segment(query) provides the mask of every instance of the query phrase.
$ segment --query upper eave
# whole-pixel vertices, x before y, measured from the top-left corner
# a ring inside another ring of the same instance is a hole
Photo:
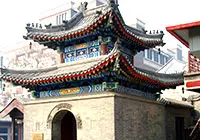
[[[49,27],[48,29],[41,29],[30,27],[26,27],[28,32],[26,36],[23,37],[26,39],[32,39],[37,42],[45,44],[45,43],[69,41],[75,38],[83,37],[93,35],[94,33],[103,32],[102,28],[114,28],[115,33],[120,37],[146,47],[151,47],[160,46],[164,45],[162,38],[163,38],[163,32],[158,32],[154,34],[148,34],[144,31],[141,31],[135,28],[130,27],[125,24],[121,15],[118,8],[114,6],[114,8],[109,5],[103,5],[103,6],[90,10],[83,11],[78,13],[71,19],[65,24],[62,25]]]
[[[183,44],[187,47],[189,48],[189,29],[196,27],[200,27],[200,21],[196,21],[198,22],[194,22],[183,24],[172,26],[170,26],[166,27],[166,30],[177,39]]]

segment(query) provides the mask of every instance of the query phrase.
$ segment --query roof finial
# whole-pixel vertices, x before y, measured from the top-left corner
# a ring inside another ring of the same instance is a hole
[[[43,29],[42,28],[42,25],[40,23],[39,28]]]
[[[28,26],[26,27],[30,27],[31,24],[29,23],[25,24]]]
[[[46,29],[50,29],[52,26],[51,22],[49,25],[45,25]]]

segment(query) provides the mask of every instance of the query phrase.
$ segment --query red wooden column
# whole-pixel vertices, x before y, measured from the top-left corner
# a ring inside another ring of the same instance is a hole
[[[60,63],[64,63],[64,54],[60,47],[57,47],[57,52],[59,53],[60,57]]]
[[[99,36],[98,39],[101,45],[101,55],[106,55],[108,51],[107,42],[104,42],[102,36]]]
[[[101,55],[106,55],[108,51],[107,43],[105,42],[101,42]]]
[[[12,138],[10,139],[15,140],[15,132],[16,134],[15,129],[16,124],[15,126],[16,122],[15,124],[15,118],[14,117],[10,117],[12,118],[11,130],[12,128],[11,132],[12,130]]]
[[[18,140],[23,140],[23,120],[21,119],[17,119],[17,124],[18,136]]]
[[[20,124],[17,124],[18,132],[18,140],[21,140],[21,131]]]
[[[64,53],[62,52],[60,52],[60,63],[64,63]]]

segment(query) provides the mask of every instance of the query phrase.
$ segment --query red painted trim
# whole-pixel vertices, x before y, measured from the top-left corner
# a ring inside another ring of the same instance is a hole
[[[188,29],[193,27],[200,26],[200,21],[196,21],[198,22],[193,22],[189,23],[176,25],[174,26],[169,26],[165,28],[168,30],[172,30],[170,31],[177,30],[181,30]]]
[[[162,42],[153,42],[147,43],[149,42],[145,42],[142,40],[138,39],[126,31],[123,26],[120,20],[116,14],[114,13],[113,12],[114,18],[119,26],[116,30],[118,29],[122,30],[121,31],[126,37],[131,39],[135,41],[139,44],[143,45],[143,44],[147,45],[145,44],[149,45],[153,44],[154,45],[158,45]]]
[[[189,43],[181,37],[175,33],[175,30],[180,30],[191,29],[189,28],[200,26],[200,21],[196,21],[198,22],[194,22],[183,24],[172,26],[170,26],[166,27],[166,30],[172,35],[176,38],[187,47],[189,48]]]
[[[136,73],[132,67],[131,69],[131,67],[128,63],[124,57],[122,57],[122,60],[127,67],[128,69],[131,73],[132,74],[140,79],[144,79],[144,80],[149,82],[150,83],[154,82],[152,83],[157,84],[163,87],[166,87],[167,85],[155,80],[151,79],[150,78],[137,73],[137,71]]]
[[[178,40],[184,45],[189,48],[189,43],[183,39],[183,38],[176,34],[173,30],[169,30],[167,29],[168,32]]]
[[[8,115],[12,110],[16,108],[17,109],[22,113],[24,113],[24,108],[23,104],[16,99],[13,99],[0,113],[0,118],[2,118]]]
[[[188,72],[191,72],[191,67],[190,66],[191,62],[190,51],[188,51]]]
[[[196,81],[186,82],[186,87],[189,88],[196,87],[200,87],[200,80],[198,80]]]

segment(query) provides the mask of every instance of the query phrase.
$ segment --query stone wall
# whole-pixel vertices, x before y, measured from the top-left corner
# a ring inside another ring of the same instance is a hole
[[[109,93],[105,94],[79,96],[71,96],[59,98],[38,100],[25,104],[24,125],[24,140],[28,140],[32,139],[33,134],[44,133],[44,140],[51,140],[51,122],[55,114],[60,111],[65,109],[71,111],[75,117],[78,129],[77,130],[77,140],[102,140],[102,138],[105,140],[114,140],[114,95]]]
[[[117,95],[115,98],[115,140],[136,140],[134,139],[141,140],[165,140],[165,110],[164,106],[153,101],[141,98],[134,96],[127,96]]]

